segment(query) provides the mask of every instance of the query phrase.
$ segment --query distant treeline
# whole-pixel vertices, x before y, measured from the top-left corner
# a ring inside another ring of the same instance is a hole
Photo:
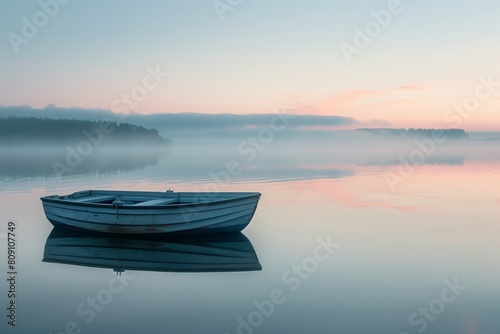
[[[58,119],[27,117],[9,117],[5,118],[0,118],[0,144],[31,144],[35,143],[44,144],[63,144],[67,145],[84,140],[91,141],[94,145],[107,144],[122,144],[126,145],[131,144],[168,144],[169,140],[162,138],[156,129],[149,129],[131,124],[106,121],[97,121],[66,119]]]
[[[445,137],[448,139],[468,139],[469,137],[467,133],[462,129],[435,129],[411,128],[407,129],[401,128],[402,129],[382,128],[361,128],[356,131],[364,131],[373,134],[381,136],[395,137],[406,138],[423,137],[430,138],[437,135]]]

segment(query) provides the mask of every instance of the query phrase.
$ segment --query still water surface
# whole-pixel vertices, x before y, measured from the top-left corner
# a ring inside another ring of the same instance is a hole
[[[100,173],[98,168],[58,178],[35,166],[22,175],[14,173],[15,167],[1,173],[0,196],[2,291],[0,298],[2,313],[6,313],[8,299],[6,294],[7,222],[15,221],[17,229],[17,321],[15,329],[8,325],[4,314],[0,326],[0,333],[303,333],[368,333],[372,334],[429,333],[500,333],[500,209],[500,164],[496,159],[443,163],[419,166],[392,190],[387,180],[387,172],[398,173],[398,166],[389,164],[366,165],[330,162],[321,155],[315,161],[272,159],[244,166],[244,170],[226,184],[224,174],[226,158],[222,153],[218,158],[198,152],[196,160],[183,151],[172,151],[155,160],[124,167],[115,166]],[[212,190],[214,174],[220,178],[219,186],[222,191],[258,191],[263,194],[253,221],[243,233],[225,240],[131,241],[116,239],[71,239],[84,265],[67,264],[48,261],[58,236],[44,216],[39,197],[53,194],[61,195],[84,189],[99,189],[200,191]],[[210,262],[214,251],[239,254],[227,270],[187,272],[193,261]],[[168,262],[179,254],[192,252],[193,256],[176,259],[186,271],[164,265],[157,271],[147,268],[147,262]],[[139,263],[134,266],[125,260],[132,257]],[[98,261],[102,267],[87,266]],[[104,264],[98,260],[108,256]]]

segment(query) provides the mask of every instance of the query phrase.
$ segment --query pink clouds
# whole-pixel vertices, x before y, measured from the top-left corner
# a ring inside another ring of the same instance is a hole
[[[381,89],[355,89],[330,95],[295,95],[288,100],[304,113],[323,115],[336,115],[354,118],[368,127],[453,127],[450,123],[444,122],[444,116],[447,110],[463,102],[474,93],[478,84],[476,78],[468,80],[459,79],[455,80],[438,80],[430,82],[410,84]],[[497,94],[482,102],[476,113],[463,120],[461,127],[469,131],[497,130],[500,123],[500,117],[498,113],[499,99]]]
[[[332,107],[337,107],[362,102],[362,100],[369,98],[377,98],[386,97],[391,95],[397,92],[404,92],[409,91],[422,90],[426,88],[418,85],[408,85],[382,90],[354,90],[342,93],[334,96],[328,99],[327,103]]]

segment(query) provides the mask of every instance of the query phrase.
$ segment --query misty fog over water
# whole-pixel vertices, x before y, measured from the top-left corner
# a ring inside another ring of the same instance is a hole
[[[177,126],[156,120],[155,126],[161,135],[149,144],[120,141],[92,128],[74,132],[74,136],[50,142],[0,142],[0,219],[15,220],[19,231],[19,257],[23,267],[19,274],[25,284],[19,299],[19,313],[30,318],[30,322],[20,322],[20,333],[59,332],[70,320],[85,332],[97,333],[141,331],[150,327],[177,333],[209,332],[231,333],[250,328],[252,318],[277,290],[282,297],[272,313],[257,330],[263,333],[316,329],[323,332],[356,333],[411,333],[426,326],[428,334],[469,333],[470,323],[488,333],[496,333],[500,328],[495,315],[474,317],[475,312],[486,314],[498,305],[476,301],[500,297],[497,283],[500,273],[491,254],[498,253],[500,186],[500,134],[482,132],[465,133],[458,129],[443,132],[426,130],[334,130],[331,125],[351,120],[331,119],[329,126],[319,126],[324,119],[302,118],[299,126],[289,126],[274,114],[240,120],[231,116],[227,123],[213,122],[207,126],[185,123]],[[101,236],[82,237],[52,229],[43,212],[39,198],[48,195],[63,195],[84,189],[175,191],[257,191],[263,194],[251,224],[240,235],[210,240],[151,240]],[[193,270],[215,252],[242,252],[251,260],[252,272],[237,271],[178,273],[169,265],[171,259],[178,259],[187,271]],[[131,282],[100,314],[87,307],[86,298],[100,293],[108,281],[117,278],[113,269]],[[441,292],[453,285],[457,291],[454,303],[444,304],[447,310],[434,322],[417,312],[423,307],[438,304]],[[318,245],[334,243],[340,246],[324,261],[311,262]],[[44,306],[48,296],[59,301],[50,311]],[[177,321],[186,316],[185,309],[198,321]],[[75,254],[70,262],[58,259],[63,254]],[[87,322],[85,315],[95,314],[96,321]]]
[[[111,145],[105,145],[81,152],[76,145],[46,146],[20,145],[12,146],[0,145],[0,176],[4,178],[16,178],[33,176],[56,177],[61,178],[79,175],[102,175],[119,172],[124,173],[150,166],[161,166],[162,171],[169,174],[175,180],[190,181],[209,178],[209,173],[225,169],[228,162],[236,161],[241,170],[235,179],[276,178],[308,178],[315,176],[335,177],[337,173],[352,173],[355,166],[364,166],[433,165],[462,165],[466,163],[500,162],[500,147],[497,140],[492,140],[490,135],[486,140],[477,135],[472,135],[468,140],[447,140],[438,143],[426,138],[414,139],[380,138],[375,136],[351,132],[298,131],[291,133],[274,133],[270,136],[261,134],[257,128],[232,135],[208,134],[194,136],[184,133],[172,137],[169,145],[158,147],[143,146],[131,147]]]

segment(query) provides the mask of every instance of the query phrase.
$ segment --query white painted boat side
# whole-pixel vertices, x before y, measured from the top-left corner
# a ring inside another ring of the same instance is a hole
[[[78,196],[52,196],[42,197],[43,206],[46,216],[54,226],[68,227],[99,232],[133,234],[153,234],[201,230],[205,232],[219,232],[240,231],[247,226],[254,214],[260,197],[260,193],[177,193],[137,192],[85,191],[74,193]],[[109,202],[110,192],[114,194],[115,198],[128,204],[119,205],[86,202],[80,199],[91,198],[108,198]],[[148,202],[163,203],[156,200],[162,196],[180,199],[180,202],[162,205],[138,205],[129,198],[140,199],[141,203]]]

